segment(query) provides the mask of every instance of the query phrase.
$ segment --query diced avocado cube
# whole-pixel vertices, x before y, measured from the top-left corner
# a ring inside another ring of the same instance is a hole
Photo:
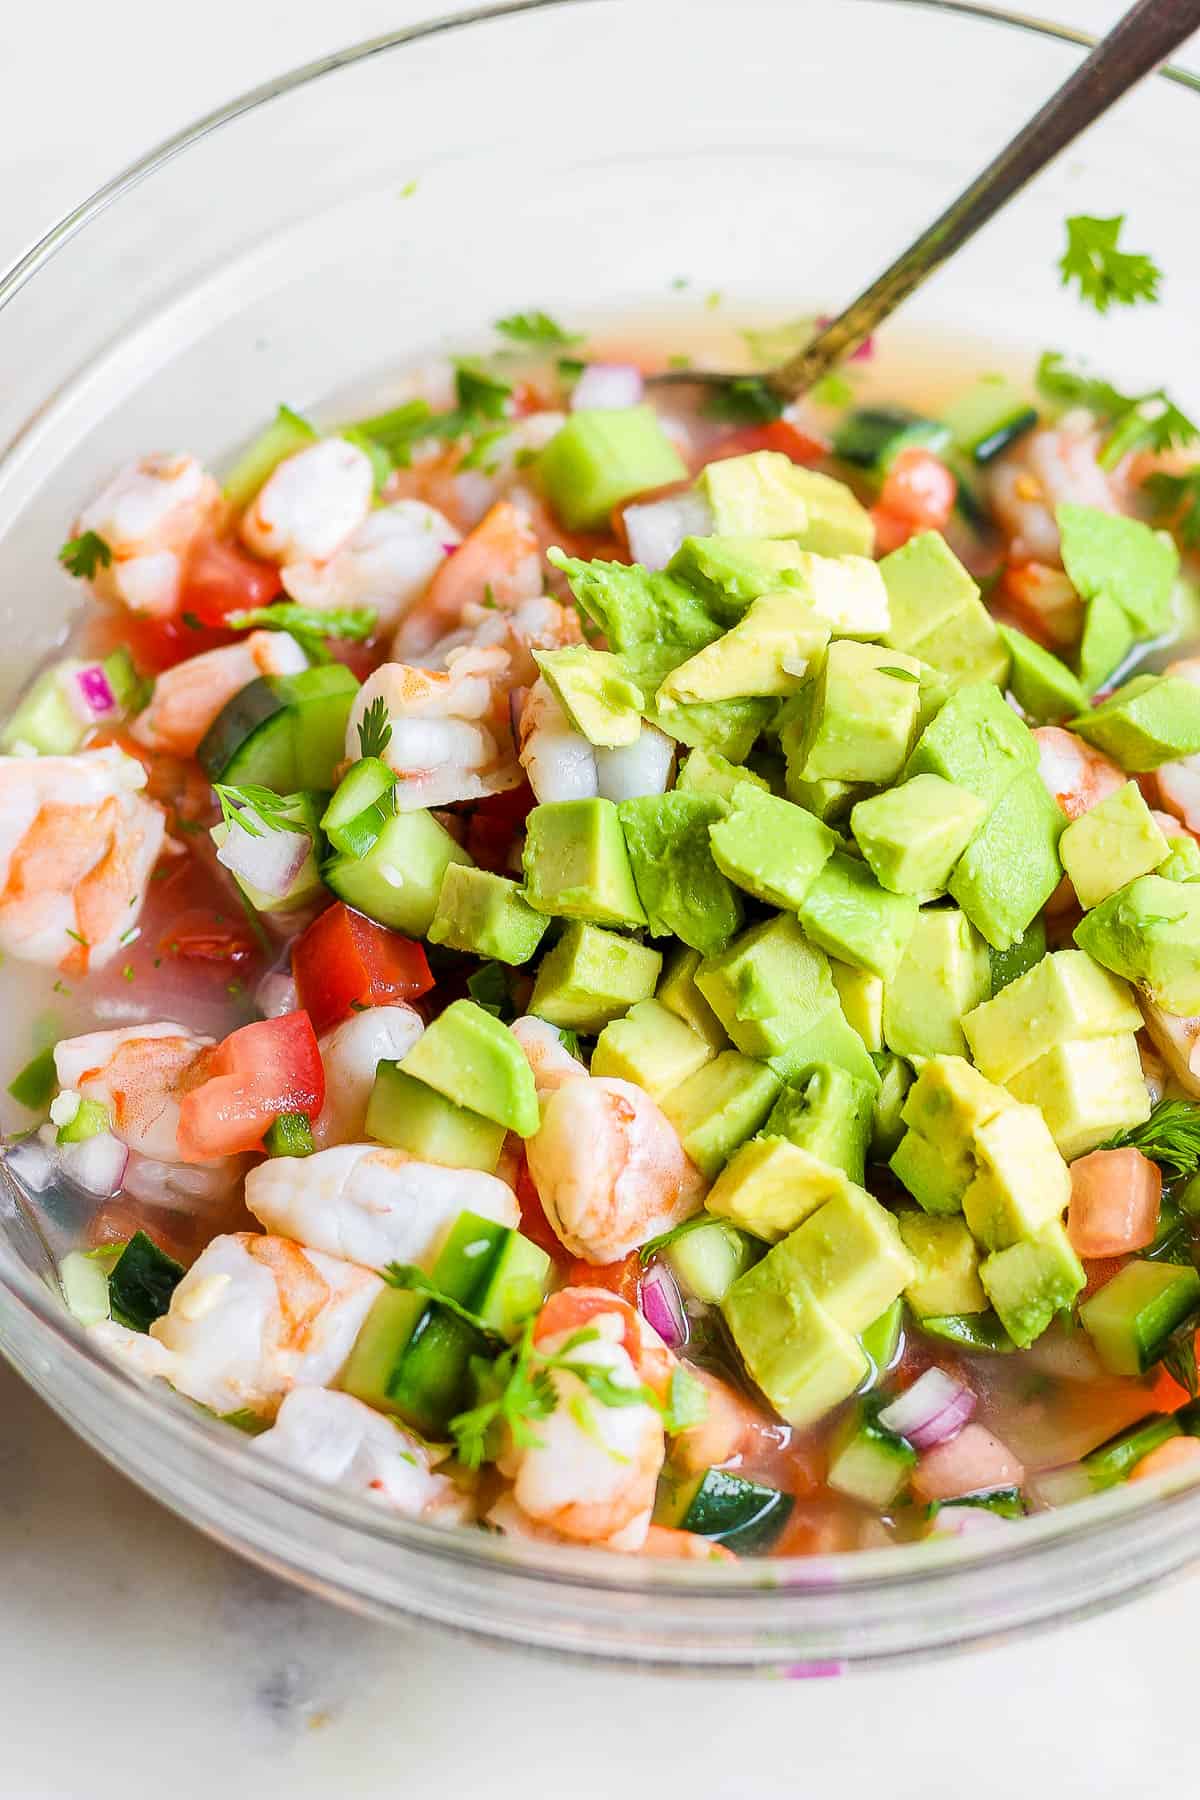
[[[547,1253],[519,1232],[465,1210],[455,1223],[434,1265],[433,1279],[442,1292],[450,1296],[511,1342],[518,1335],[525,1320],[539,1309],[544,1299],[552,1265]]]
[[[790,1039],[784,1049],[772,1055],[768,1061],[783,1082],[794,1083],[808,1077],[819,1067],[828,1065],[839,1068],[864,1085],[873,1093],[878,1089],[879,1077],[871,1056],[859,1035],[848,1023],[839,1005],[835,1004],[804,1031]]]
[[[592,1075],[614,1077],[635,1083],[656,1099],[682,1084],[713,1058],[715,1049],[657,999],[638,1001],[624,1017],[610,1022],[600,1034],[589,1065]]]
[[[540,963],[529,1005],[530,1012],[558,1026],[596,1033],[612,1020],[623,1016],[633,1005],[652,996],[662,964],[661,953],[614,932],[586,924],[571,923]]]
[[[1141,1015],[1130,989],[1080,950],[1064,950],[1045,956],[1023,975],[1007,984],[1001,992],[963,1016],[963,1028],[973,1059],[990,1081],[1004,1083],[1056,1044],[1071,1039],[1106,1038],[1115,1033],[1140,1030]]]
[[[923,663],[936,669],[945,677],[951,689],[966,684],[988,681],[1003,689],[1009,678],[1011,657],[998,627],[981,601],[977,602],[940,624],[923,639],[913,653],[919,655]]]
[[[514,966],[526,962],[534,954],[547,928],[548,918],[529,907],[518,883],[476,867],[450,863],[444,875],[436,910],[427,932],[429,941]]]
[[[895,1153],[905,1132],[902,1116],[903,1106],[914,1076],[909,1064],[894,1054],[887,1052],[875,1058],[879,1068],[880,1086],[875,1096],[871,1126],[870,1150],[873,1161],[886,1161]]]
[[[1012,1099],[1005,1090],[983,1076],[963,1058],[955,1055],[941,1055],[929,1059],[922,1067],[908,1094],[903,1115],[906,1124],[933,1142],[943,1143],[949,1138],[959,1141],[972,1139],[978,1129],[1012,1106]]]
[[[669,1010],[681,1019],[716,1052],[728,1047],[729,1041],[722,1025],[696,986],[695,977],[702,960],[698,951],[681,948],[670,957],[664,968],[655,997]]]
[[[979,600],[979,587],[939,532],[925,531],[915,535],[902,546],[881,559],[878,567],[888,594],[891,621],[884,641],[893,649],[911,651],[928,660],[916,647],[941,625],[947,624]]]
[[[722,1303],[722,1314],[749,1374],[783,1420],[798,1430],[810,1426],[850,1396],[870,1374],[870,1363],[855,1335],[837,1323],[816,1300],[805,1278],[785,1254],[790,1240],[786,1239],[733,1284]]]
[[[747,782],[735,788],[731,804],[710,823],[708,834],[715,863],[726,877],[766,904],[794,909],[799,906],[835,850],[837,836],[810,813]]]
[[[795,804],[802,807],[827,824],[843,819],[850,811],[855,801],[869,791],[868,784],[830,780],[807,781],[795,773],[799,766],[794,756],[787,762],[786,795]]]
[[[769,1056],[785,1051],[794,1040],[804,1035],[824,1014],[838,1007],[827,957],[807,940],[798,923],[789,914],[781,914],[740,934],[721,955],[704,960],[696,973],[695,982],[735,1045],[748,1056]]]
[[[905,1132],[890,1159],[890,1169],[926,1213],[937,1215],[949,1215],[961,1212],[963,1197],[975,1175],[975,1163],[968,1150],[956,1143],[935,1143],[910,1127]]]
[[[904,1056],[963,1055],[966,1049],[960,1020],[990,992],[990,969],[986,943],[963,914],[954,908],[922,909],[895,977],[885,984],[883,1018],[884,1038],[888,1048]]]
[[[816,1299],[840,1325],[853,1332],[863,1331],[899,1294],[914,1277],[916,1265],[904,1246],[894,1217],[860,1186],[850,1186],[824,1204],[784,1241],[782,1251],[790,1265],[801,1272]]]
[[[760,1259],[765,1247],[759,1240],[717,1218],[702,1224],[697,1224],[670,1243],[663,1252],[665,1260],[686,1294],[706,1304],[720,1305],[735,1281]]]
[[[753,601],[788,584],[786,577],[797,572],[805,555],[796,542],[753,535],[725,535],[687,536],[668,565],[668,573],[703,595],[710,605],[730,614],[727,622],[734,623]]]
[[[917,1460],[917,1453],[905,1440],[880,1425],[877,1418],[878,1404],[869,1400],[856,1402],[838,1426],[830,1442],[827,1480],[831,1488],[875,1510],[886,1511],[896,1500],[906,1485]]]
[[[849,638],[876,638],[887,629],[889,618],[888,597],[877,564],[863,555],[819,555],[803,549],[796,554],[793,566],[786,572],[785,579],[817,618],[836,636]]]
[[[1020,938],[1001,951],[989,945],[989,958],[991,973],[991,992],[992,998],[1037,964],[1046,955],[1047,941],[1044,917],[1040,915],[1030,923]]]
[[[646,696],[629,678],[619,658],[612,653],[599,651],[581,643],[556,650],[532,652],[537,665],[574,727],[595,746],[612,748],[635,743],[640,735]]]
[[[1004,700],[999,688],[989,683],[974,683],[961,687],[947,699],[918,740],[905,770],[906,778],[925,773],[938,775],[993,805],[1023,770],[1037,768],[1037,747],[1032,735]]]
[[[547,560],[564,573],[576,602],[606,636],[610,650],[628,657],[626,668],[647,697],[669,670],[701,646],[719,637],[729,620],[692,588],[665,571],[650,571],[638,565],[572,558],[555,547],[547,551]],[[655,673],[645,679],[639,671],[642,658]]]
[[[472,858],[428,811],[418,810],[400,812],[387,820],[374,843],[363,856],[337,855],[327,860],[322,871],[326,884],[348,905],[387,926],[413,936],[425,936],[432,921],[447,867],[453,864],[471,865]]]
[[[1162,878],[1177,881],[1189,881],[1200,878],[1200,844],[1188,833],[1172,834],[1168,839],[1168,854],[1155,871]]]
[[[784,1137],[824,1162],[844,1171],[851,1180],[860,1184],[864,1177],[866,1150],[870,1135],[874,1095],[872,1087],[836,1065],[819,1065],[803,1082],[788,1085],[780,1094],[764,1127],[765,1134]]]
[[[858,801],[851,812],[851,829],[866,860],[881,885],[898,894],[917,896],[944,891],[954,868],[988,810],[983,799],[935,775],[923,773],[877,796]]]
[[[1141,1123],[1149,1116],[1150,1104],[1136,1041],[1131,1031],[1113,1035],[1058,1043],[1009,1079],[1009,1088],[1015,1097],[1039,1107],[1062,1155],[1071,1160],[1101,1145],[1117,1132]]]
[[[1139,675],[1119,687],[1099,705],[1071,720],[1069,729],[1132,774],[1154,770],[1166,762],[1188,757],[1200,751],[1200,688],[1182,677]]]
[[[738,766],[719,754],[705,749],[694,749],[688,756],[677,779],[675,792],[711,794],[725,802],[732,801],[735,787],[740,783],[748,783],[769,793],[769,785],[762,777],[747,769]]]
[[[978,829],[950,879],[948,891],[990,945],[1001,950],[1018,941],[1060,883],[1062,869],[1057,846],[1064,827],[1064,817],[1038,775],[1029,773],[1019,776],[996,802],[986,822]]]
[[[659,1100],[663,1112],[674,1126],[689,1158],[709,1180],[716,1175],[739,1145],[762,1126],[779,1091],[780,1079],[767,1065],[735,1051],[725,1051],[697,1071],[693,1076]]]
[[[905,1297],[917,1318],[950,1314],[970,1314],[986,1311],[989,1303],[978,1276],[979,1255],[969,1228],[963,1218],[931,1216],[905,1209],[896,1216],[902,1240],[917,1265],[916,1275],[905,1289]]]
[[[741,622],[670,672],[655,694],[655,707],[661,714],[679,705],[721,701],[746,696],[783,696],[794,692],[810,664],[824,652],[830,637],[829,625],[814,612],[799,589],[791,586],[754,600]]]
[[[534,807],[527,817],[523,862],[527,886],[526,898],[536,911],[600,924],[638,926],[646,924],[646,915],[638,898],[616,805],[604,798],[543,803]]]
[[[1187,1318],[1200,1310],[1200,1277],[1194,1267],[1133,1259],[1079,1307],[1079,1317],[1105,1367],[1115,1375],[1139,1375],[1161,1355],[1172,1332]]]
[[[471,1000],[455,1000],[429,1025],[399,1066],[403,1072],[427,1083],[460,1106],[468,1106],[525,1138],[538,1130],[540,1119],[532,1071],[516,1039],[504,1024]]]
[[[874,546],[874,522],[847,486],[819,472],[799,467],[781,452],[760,451],[708,464],[697,484],[711,505],[716,535],[795,539],[802,548],[827,556],[856,555],[869,558]]]
[[[366,1135],[388,1146],[407,1151],[417,1160],[452,1167],[479,1169],[494,1174],[505,1139],[505,1125],[456,1103],[434,1088],[402,1070],[397,1062],[386,1059],[378,1064],[366,1116]]]
[[[1083,627],[1076,658],[1079,683],[1085,695],[1089,697],[1106,684],[1116,669],[1122,664],[1137,640],[1137,632],[1125,613],[1107,594],[1099,593],[1086,603]]]
[[[918,906],[912,897],[893,893],[881,886],[865,864],[841,852],[835,852],[810,888],[798,909],[798,918],[809,939],[841,962],[863,967],[886,982],[895,977],[917,923]]]
[[[1200,886],[1170,881],[1153,874],[1138,878],[1087,913],[1074,932],[1075,943],[1105,967],[1143,987],[1157,1006],[1170,1013],[1191,1017],[1200,1011]]]
[[[894,780],[905,762],[915,729],[918,709],[919,665],[912,657],[879,646],[838,639],[831,644],[814,685],[802,740],[794,756],[785,741],[790,764],[795,760],[795,777],[802,780],[835,779],[883,784]]]
[[[637,892],[654,936],[675,935],[690,947],[706,955],[720,952],[743,923],[743,909],[739,894],[715,861],[710,842],[710,828],[724,817],[725,803],[713,794],[679,791],[642,796],[620,802],[618,814]]]
[[[883,1052],[883,1002],[884,984],[882,978],[863,968],[834,960],[831,964],[831,974],[847,1022],[863,1041],[869,1053]]]
[[[1001,625],[1000,633],[1011,656],[1009,687],[1025,715],[1039,725],[1059,723],[1082,711],[1087,701],[1087,692],[1064,662],[1019,630]]]
[[[749,754],[759,736],[769,723],[777,703],[768,698],[753,697],[675,707],[662,713],[650,708],[646,715],[648,721],[677,742],[688,747],[709,749],[737,763]]]
[[[651,405],[640,405],[622,409],[584,409],[574,413],[544,448],[539,459],[539,474],[547,499],[570,530],[584,530],[604,526],[616,506],[642,492],[687,479],[688,470],[677,449],[666,436]]]
[[[1135,782],[1131,781],[1066,826],[1058,847],[1064,870],[1070,878],[1082,909],[1089,910],[1132,880],[1155,869],[1168,854],[1169,845]]]
[[[487,1340],[459,1315],[418,1292],[387,1287],[378,1295],[352,1347],[339,1381],[341,1389],[378,1411],[396,1416],[425,1436],[435,1439],[445,1433],[450,1418],[470,1404],[470,1362],[485,1352]]]
[[[1179,553],[1170,535],[1131,518],[1092,507],[1067,502],[1056,509],[1064,568],[1076,589],[1086,601],[1104,593],[1122,609],[1141,636],[1153,636],[1165,630],[1171,621],[1171,595],[1179,569]]]
[[[1086,1283],[1086,1275],[1060,1223],[1054,1221],[1037,1234],[989,1255],[980,1265],[980,1280],[1003,1327],[1017,1347],[1026,1348],[1048,1327],[1057,1313],[1070,1305]]]
[[[707,1209],[768,1243],[776,1243],[849,1185],[844,1172],[780,1136],[766,1135],[743,1142],[720,1172],[706,1199]]]
[[[1070,1174],[1037,1105],[1020,1104],[1008,1107],[973,1130],[971,1143],[978,1170],[962,1198],[963,1215],[975,1238],[990,1251],[1002,1250],[1020,1239],[1032,1237],[1061,1216],[1070,1199]]]

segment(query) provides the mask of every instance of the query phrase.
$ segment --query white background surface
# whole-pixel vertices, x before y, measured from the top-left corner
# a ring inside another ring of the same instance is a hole
[[[1196,1583],[1182,1583],[1096,1622],[934,1666],[833,1682],[727,1684],[594,1672],[414,1633],[387,1633],[286,1589],[185,1529],[82,1448],[6,1370],[0,1368],[0,1793],[4,1800],[121,1800],[136,1794],[195,1800],[216,1794],[371,1800],[376,1796],[481,1793],[503,1800],[549,1792],[557,1800],[649,1796],[689,1787],[710,1800],[833,1793],[843,1800],[971,1795],[971,1800],[1195,1793]],[[122,163],[193,116],[285,66],[421,15],[413,0],[212,0],[191,9],[148,0],[61,0],[55,5],[0,4],[0,265]],[[1074,24],[1099,29],[1120,10],[1108,0],[1048,0],[1046,9]]]

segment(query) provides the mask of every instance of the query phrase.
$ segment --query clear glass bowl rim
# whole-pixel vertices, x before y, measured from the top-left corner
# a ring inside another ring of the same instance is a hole
[[[0,1262],[0,1297],[24,1310],[54,1341],[55,1349],[121,1406],[185,1447],[202,1448],[215,1481],[225,1474],[327,1522],[458,1565],[469,1562],[552,1583],[563,1581],[614,1594],[643,1593],[649,1588],[680,1590],[700,1599],[763,1594],[764,1603],[781,1590],[876,1594],[882,1589],[922,1585],[986,1562],[989,1570],[1055,1561],[1056,1553],[1115,1530],[1125,1538],[1152,1506],[1177,1526],[1200,1521],[1200,1486],[1170,1475],[1144,1484],[1141,1494],[1119,1488],[1062,1510],[1026,1520],[1010,1540],[948,1540],[919,1546],[713,1565],[644,1560],[517,1540],[477,1531],[449,1530],[398,1517],[253,1454],[246,1439],[143,1381],[93,1346],[50,1289],[7,1255]],[[193,145],[237,118],[347,66],[412,43],[513,17],[607,3],[603,0],[502,0],[374,36],[293,68],[234,97],[166,139],[113,176],[55,224],[0,277],[0,312],[76,235],[109,207]],[[1047,20],[968,0],[870,0],[880,4],[978,20],[1088,51],[1095,35]],[[1168,63],[1154,75],[1200,94],[1200,75]],[[26,434],[30,419],[0,449],[0,473]],[[0,1162],[0,1180],[13,1185]]]

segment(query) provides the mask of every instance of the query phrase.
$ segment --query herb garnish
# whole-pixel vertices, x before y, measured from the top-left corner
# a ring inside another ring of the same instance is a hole
[[[580,335],[569,333],[544,311],[534,309],[526,312],[510,315],[495,322],[495,330],[512,342],[537,348],[567,347],[584,341]]]
[[[380,758],[391,740],[392,730],[385,700],[380,696],[370,703],[357,727],[362,758]]]
[[[1169,523],[1183,544],[1191,547],[1200,543],[1200,465],[1182,474],[1173,474],[1161,471],[1151,474],[1142,485],[1155,510],[1155,518]]]
[[[1047,351],[1040,357],[1036,378],[1038,389],[1047,398],[1066,407],[1079,406],[1088,409],[1112,427],[1098,459],[1102,468],[1110,471],[1133,449],[1160,451],[1182,447],[1200,438],[1200,428],[1172,402],[1161,386],[1138,395],[1126,395],[1108,381],[1071,366],[1060,351]]]
[[[254,785],[239,786],[214,783],[213,791],[219,802],[224,822],[230,827],[238,826],[251,837],[262,836],[262,828],[268,831],[294,831],[299,829],[287,816],[288,801],[267,788]]]
[[[111,547],[99,534],[89,530],[66,542],[58,552],[58,559],[71,575],[77,578],[92,579],[98,567],[108,568],[113,560]]]
[[[1112,304],[1133,305],[1139,301],[1156,302],[1162,272],[1150,256],[1120,250],[1118,240],[1125,223],[1125,214],[1106,219],[1079,214],[1066,219],[1067,247],[1058,263],[1063,286],[1078,282],[1080,298],[1094,306],[1103,315]]]
[[[378,616],[375,609],[367,607],[317,609],[290,602],[280,602],[272,605],[228,614],[222,624],[233,630],[264,629],[286,631],[300,638],[316,637],[360,642],[369,639],[375,630]]]
[[[1170,1175],[1178,1177],[1194,1174],[1200,1165],[1200,1105],[1189,1100],[1161,1100],[1144,1123],[1117,1134],[1102,1147],[1108,1149],[1134,1147],[1165,1169]]]

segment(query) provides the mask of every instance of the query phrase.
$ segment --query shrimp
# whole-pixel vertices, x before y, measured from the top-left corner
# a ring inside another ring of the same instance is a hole
[[[108,1108],[112,1133],[137,1153],[166,1164],[182,1161],[176,1142],[182,1095],[203,1081],[212,1039],[194,1034],[187,1027],[166,1021],[88,1034],[60,1041],[53,1052],[57,1077],[63,1091],[73,1091]],[[220,1159],[237,1167],[236,1159]]]
[[[541,1104],[566,1081],[587,1077],[587,1068],[566,1049],[558,1028],[536,1016],[524,1016],[515,1020],[510,1028],[532,1070],[538,1099]]]
[[[379,1270],[394,1260],[431,1268],[459,1214],[466,1209],[506,1227],[519,1227],[520,1212],[514,1191],[496,1177],[476,1169],[449,1168],[413,1160],[404,1152],[361,1143],[324,1149],[298,1163],[289,1158],[273,1158],[251,1169],[245,1181],[246,1206],[268,1231],[311,1248]]]
[[[451,652],[464,647],[504,649],[511,659],[510,691],[530,687],[540,677],[534,651],[562,648],[583,641],[577,613],[549,595],[541,595],[521,601],[509,612],[475,602],[465,604],[458,628],[437,641],[427,653],[415,659],[419,667],[444,668]]]
[[[461,541],[460,534],[442,512],[419,501],[406,498],[371,512],[345,543],[326,561],[307,559],[288,563],[281,574],[284,587],[294,601],[315,609],[369,607],[375,611],[379,630],[392,629],[422,597],[435,573]]]
[[[1039,772],[1045,785],[1069,820],[1078,818],[1126,785],[1128,777],[1117,765],[1072,733],[1059,727],[1039,727],[1032,732],[1037,743]]]
[[[1200,1099],[1200,1015],[1188,1016],[1168,1014],[1140,993],[1138,997],[1148,1034],[1165,1061],[1174,1082],[1190,1097]]]
[[[1102,439],[1089,413],[1077,411],[1065,415],[1056,425],[1040,428],[1022,439],[1012,452],[997,460],[989,486],[993,507],[1010,539],[1011,559],[1056,564],[1059,559],[1059,533],[1054,511],[1061,502],[1073,502],[1111,513],[1121,512],[1128,486],[1121,475],[1104,471],[1097,460]]]
[[[111,746],[70,756],[0,757],[0,949],[20,959],[57,966],[65,975],[81,976],[110,961],[137,922],[151,873],[164,841],[164,812],[140,793],[148,777],[138,760]]]
[[[673,776],[676,751],[675,742],[656,727],[643,721],[639,737],[632,744],[611,748],[597,748],[595,752],[600,796],[615,802],[641,796],[665,793],[670,786]]]
[[[249,550],[282,566],[327,561],[355,534],[369,515],[375,478],[367,453],[342,438],[332,437],[311,445],[280,462],[247,508],[239,524],[239,533]]]
[[[400,810],[443,806],[516,787],[522,781],[508,716],[509,659],[504,651],[464,649],[453,652],[443,673],[394,662],[382,664],[358,690],[347,726],[346,753],[352,759],[359,754],[358,727],[369,707],[382,700],[391,730],[382,758],[400,777],[393,792]]]
[[[106,566],[97,565],[90,584],[97,597],[119,603],[137,612],[165,618],[177,610],[186,559],[197,538],[217,525],[222,505],[219,486],[194,457],[180,453],[159,453],[125,466],[81,513],[73,526],[73,536],[93,532],[103,540],[112,558]]]
[[[243,641],[195,656],[173,666],[157,677],[150,703],[132,724],[131,736],[150,750],[192,757],[219,712],[235,694],[261,676],[295,674],[309,665],[307,656],[295,639],[285,632],[253,631]]]
[[[704,1388],[707,1402],[705,1416],[701,1421],[677,1434],[672,1444],[672,1463],[684,1472],[699,1474],[709,1468],[726,1462],[757,1436],[763,1423],[762,1415],[740,1394],[727,1383],[703,1369],[689,1366],[688,1374]]]
[[[529,1170],[551,1228],[571,1254],[596,1264],[614,1263],[655,1236],[674,1227],[699,1209],[707,1184],[685,1153],[675,1129],[653,1100],[637,1086],[618,1078],[589,1078],[585,1081],[568,1080],[546,1099],[540,1127],[525,1145]]]
[[[538,539],[524,513],[508,500],[495,503],[456,551],[438,569],[421,604],[408,613],[397,634],[392,653],[405,660],[419,659],[440,639],[460,626],[466,604],[491,602],[502,611],[512,610],[521,602],[542,594],[542,561]]]
[[[286,1395],[271,1427],[253,1441],[254,1452],[410,1517],[420,1517],[446,1524],[468,1522],[472,1513],[471,1496],[435,1468],[448,1454],[444,1448],[430,1446],[398,1424],[347,1394],[319,1387],[299,1387]]]
[[[1155,774],[1159,797],[1164,808],[1192,834],[1200,833],[1200,754],[1161,764]],[[1163,672],[1167,676],[1200,686],[1200,658],[1185,658],[1171,662]]]
[[[460,443],[435,448],[423,455],[418,448],[410,467],[393,472],[384,491],[388,500],[402,497],[418,499],[445,513],[461,530],[471,531],[501,498],[511,497],[529,510],[535,522],[541,504],[531,502],[519,479],[528,456],[538,453],[561,426],[565,415],[547,410],[509,421],[501,436],[486,447],[486,467],[463,467],[467,449]],[[542,542],[557,542],[561,533],[550,532]]]
[[[600,796],[614,801],[666,791],[672,778],[676,744],[657,728],[643,722],[639,736],[632,744],[613,749],[597,748],[575,729],[544,678],[539,677],[528,691],[519,719],[520,760],[539,802]]]
[[[401,1060],[414,1046],[425,1028],[419,1012],[405,1004],[371,1007],[352,1015],[318,1040],[326,1078],[326,1098],[322,1111],[313,1122],[312,1135],[318,1148],[363,1140],[367,1109],[379,1063],[384,1059]]]
[[[1036,561],[1006,563],[999,587],[999,599],[1026,632],[1055,652],[1071,651],[1079,641],[1083,625],[1084,603],[1068,576],[1061,570]]]

